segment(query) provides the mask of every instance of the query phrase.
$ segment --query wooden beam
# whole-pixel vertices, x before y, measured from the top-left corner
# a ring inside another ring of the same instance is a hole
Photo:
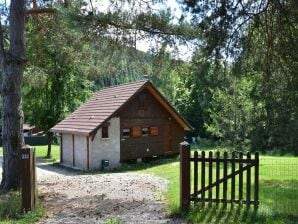
[[[88,171],[90,167],[89,162],[89,154],[90,156],[89,151],[89,136],[86,137],[87,143],[87,169]]]
[[[26,11],[26,15],[30,15],[45,14],[53,14],[57,11],[55,9],[51,8],[33,8],[35,9],[30,9]]]
[[[60,144],[60,162],[62,165],[63,161],[63,135],[61,132],[60,142],[61,146]]]
[[[95,130],[95,131],[91,133],[91,141],[93,141],[98,131],[98,129]]]
[[[75,150],[74,137],[74,133],[72,136],[72,141],[73,155],[73,166],[75,166]]]

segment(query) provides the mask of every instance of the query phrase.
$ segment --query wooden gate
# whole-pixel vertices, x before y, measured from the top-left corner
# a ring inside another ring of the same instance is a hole
[[[190,156],[190,146],[186,143],[180,144],[180,151],[181,167],[180,171],[181,179],[181,206],[184,208],[188,207],[191,200],[195,203],[200,202],[204,204],[207,203],[230,203],[245,204],[248,206],[252,204],[257,207],[259,203],[259,154],[256,152],[254,158],[251,158],[251,153],[249,152],[245,155],[241,152],[233,152],[229,154],[225,151],[222,156],[219,151],[215,153],[215,156],[211,150],[206,157],[205,151],[199,153],[195,150],[193,157]],[[191,163],[193,163],[193,189],[191,189],[190,179],[190,171]],[[187,187],[190,189],[185,189]]]

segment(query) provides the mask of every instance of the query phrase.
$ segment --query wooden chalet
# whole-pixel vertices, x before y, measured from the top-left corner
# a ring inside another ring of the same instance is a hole
[[[179,143],[184,140],[185,132],[192,129],[189,123],[174,109],[154,86],[150,81],[139,81],[137,82],[108,87],[101,90],[94,94],[94,96],[65,119],[53,127],[50,131],[61,134],[61,164],[82,169],[101,169],[103,161],[108,161],[110,168],[117,167],[121,162],[129,160],[156,156],[177,153],[179,152]]]

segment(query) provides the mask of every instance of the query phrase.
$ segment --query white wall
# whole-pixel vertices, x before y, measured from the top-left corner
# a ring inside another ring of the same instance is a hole
[[[90,139],[90,168],[93,169],[101,169],[101,161],[104,160],[109,160],[111,165],[107,168],[112,168],[116,167],[120,165],[120,117],[116,117],[109,120],[109,138],[105,139],[101,138],[101,133],[102,133],[101,129],[98,130],[95,137],[92,142],[91,137]]]
[[[75,135],[74,137],[75,155],[75,167],[82,169],[87,169],[87,137],[85,136],[79,135]]]
[[[73,164],[73,157],[72,140],[72,134],[62,134],[62,138],[63,138],[62,142],[63,146],[62,145],[63,161],[62,165],[63,164],[67,166],[72,166]]]
[[[75,151],[74,149],[75,159],[75,167],[81,169],[87,169],[87,137],[85,136],[78,135],[74,135],[74,145]],[[63,160],[62,165],[73,167],[73,141],[72,134],[62,134],[63,141],[62,139],[63,149],[62,151],[63,155]]]

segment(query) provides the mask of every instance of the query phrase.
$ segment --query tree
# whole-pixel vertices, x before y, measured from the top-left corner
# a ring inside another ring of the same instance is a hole
[[[217,94],[218,98],[233,105],[251,103],[256,106],[258,116],[254,118],[247,128],[246,132],[254,148],[262,148],[271,149],[278,148],[298,152],[298,138],[296,134],[298,129],[298,100],[297,87],[298,83],[297,74],[297,40],[298,28],[297,23],[298,15],[297,11],[298,5],[296,0],[284,1],[277,0],[255,1],[229,1],[225,0],[213,1],[206,5],[206,1],[194,0],[184,2],[194,16],[194,23],[201,31],[202,48],[206,51],[210,58],[223,60],[228,59],[229,74],[236,81],[235,85],[240,91],[229,88],[221,89]],[[239,102],[232,102],[230,91],[240,94],[248,93],[243,86],[244,80],[252,80],[253,91],[245,100],[238,98]],[[213,109],[214,118],[218,119],[222,113],[222,107],[216,107],[217,111]],[[247,107],[243,108],[250,116],[256,112]],[[239,124],[246,123],[245,116],[240,116]],[[226,128],[229,133],[229,125],[221,125],[220,129]],[[255,73],[259,77],[255,81]]]
[[[22,96],[21,89],[22,85],[24,68],[26,59],[25,58],[24,33],[25,27],[25,0],[11,0],[10,6],[9,25],[9,48],[7,51],[4,45],[4,39],[2,25],[0,28],[0,54],[3,72],[2,88],[1,92],[3,99],[3,110],[2,114],[3,118],[2,136],[3,140],[3,169],[1,185],[1,189],[5,191],[10,189],[19,187],[20,183],[19,161],[20,149],[24,142],[22,132],[23,117],[22,106]]]
[[[71,112],[83,102],[84,102],[89,95],[90,91],[90,83],[87,79],[87,75],[81,69],[80,64],[89,63],[82,59],[85,54],[84,48],[85,44],[82,40],[82,35],[78,33],[75,29],[69,29],[63,15],[57,10],[54,17],[40,16],[39,18],[47,26],[43,31],[40,23],[33,18],[28,20],[27,25],[27,47],[28,63],[24,78],[24,110],[26,117],[26,121],[34,125],[45,132],[48,138],[48,148],[47,157],[51,157],[51,147],[53,139],[53,133],[49,131],[52,127],[65,117],[70,112]],[[65,43],[68,43],[66,47]]]

